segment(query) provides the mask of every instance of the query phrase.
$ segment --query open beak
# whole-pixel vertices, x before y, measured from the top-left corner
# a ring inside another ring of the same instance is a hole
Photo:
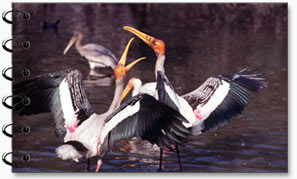
[[[128,31],[132,33],[138,37],[142,40],[148,45],[151,46],[153,45],[153,40],[154,42],[155,38],[144,33],[140,31],[129,26],[124,26],[123,29]]]
[[[120,65],[125,66],[127,57],[128,51],[132,42],[135,38],[133,38],[135,37],[131,38],[126,46],[125,50],[124,51],[119,62],[118,61],[118,65]]]
[[[74,39],[73,37],[69,42],[64,51],[63,50],[63,55],[65,55],[70,48],[76,41],[75,37]]]
[[[143,57],[139,58],[131,63],[129,65],[125,66],[128,52],[131,42],[135,39],[133,38],[131,38],[126,47],[123,53],[119,62],[118,63],[118,64],[114,70],[114,73],[117,79],[121,78],[122,77],[124,73],[126,73],[136,64],[142,60],[146,59],[146,57]]]

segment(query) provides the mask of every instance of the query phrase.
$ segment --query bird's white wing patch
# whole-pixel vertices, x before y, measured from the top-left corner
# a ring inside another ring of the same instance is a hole
[[[180,114],[189,122],[187,123],[183,122],[183,125],[187,128],[192,127],[195,122],[196,124],[196,120],[197,121],[193,112],[193,109],[192,108],[184,98],[180,97],[178,97],[180,105],[179,110]]]
[[[131,116],[138,112],[140,108],[140,100],[133,105],[134,106],[129,105],[125,108],[119,112],[108,121],[105,125],[100,138],[103,142],[105,138],[108,133],[118,124],[130,116]]]
[[[76,119],[74,117],[75,112],[73,107],[72,104],[72,100],[70,92],[68,85],[68,84],[64,79],[59,86],[59,88],[60,100],[63,113],[63,117],[65,120],[65,125],[64,123],[66,130],[68,126],[76,123]],[[65,138],[68,138],[69,131],[67,129],[67,132]]]
[[[178,108],[180,108],[180,104],[178,98],[177,97],[177,93],[176,95],[175,91],[171,90],[173,89],[165,83],[165,90],[167,94],[168,94],[170,98]]]
[[[202,115],[201,121],[205,119],[221,104],[228,93],[230,88],[230,84],[227,82],[223,80],[222,79],[222,84],[217,88],[213,95],[208,101],[206,104],[201,104],[196,107],[196,110],[200,110],[200,112]]]

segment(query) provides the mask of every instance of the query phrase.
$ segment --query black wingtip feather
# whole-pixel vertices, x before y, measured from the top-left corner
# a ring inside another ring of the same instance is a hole
[[[258,68],[257,68],[249,70],[250,69],[243,69],[236,73],[234,74],[224,75],[220,76],[227,81],[236,83],[243,87],[244,88],[249,90],[253,92],[257,92],[269,86],[268,85],[266,81],[266,79],[262,73],[258,73]]]
[[[215,111],[213,111],[210,115],[203,123],[202,129],[203,132],[214,128],[222,125],[229,121],[234,117],[242,112],[244,108],[248,103],[250,98],[250,96],[247,91],[247,90],[237,83],[230,83],[230,90],[222,103],[217,107]]]

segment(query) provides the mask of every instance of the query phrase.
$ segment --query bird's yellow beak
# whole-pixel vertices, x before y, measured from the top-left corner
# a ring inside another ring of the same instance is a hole
[[[130,79],[123,92],[122,91],[122,96],[121,100],[122,100],[128,95],[126,94],[130,94],[128,93],[133,89],[134,85],[133,81],[137,78],[135,78],[134,77]]]
[[[126,47],[117,66],[115,67],[114,72],[116,79],[118,79],[122,78],[124,74],[125,74],[137,63],[142,60],[146,59],[146,57],[142,57],[136,60],[129,64],[130,65],[125,66],[128,52],[128,51],[131,43],[134,39],[135,38],[131,38]]]
[[[123,29],[128,31],[132,33],[138,37],[142,40],[155,51],[156,54],[159,54],[164,55],[165,53],[165,43],[161,40],[155,38],[136,29],[132,27],[128,26],[124,26]]]
[[[152,46],[153,41],[155,38],[144,33],[132,27],[128,26],[124,26],[123,29],[128,31],[132,33],[138,37],[146,43],[147,45]]]
[[[66,55],[67,52],[76,41],[77,39],[73,37],[72,37],[65,49],[64,48],[63,55]]]

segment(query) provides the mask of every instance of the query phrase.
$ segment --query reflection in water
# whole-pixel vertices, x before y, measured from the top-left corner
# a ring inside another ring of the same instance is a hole
[[[110,86],[114,85],[115,81],[115,77],[113,76],[109,76],[105,74],[96,73],[96,76],[92,75],[94,76],[88,75],[88,79],[87,80],[83,80],[83,86],[87,88],[89,87],[100,86]]]
[[[74,50],[70,50],[66,57],[62,55],[65,48],[74,30],[82,30],[86,42],[93,42],[97,44],[102,44],[113,52],[116,57],[120,56],[122,50],[132,35],[121,28],[125,25],[129,25],[160,39],[166,43],[166,74],[179,95],[185,94],[195,89],[200,85],[210,76],[235,72],[246,67],[250,68],[259,67],[264,72],[268,79],[269,87],[262,92],[253,96],[250,103],[242,114],[233,119],[230,123],[215,130],[207,132],[191,141],[187,146],[181,149],[181,155],[184,166],[185,172],[286,172],[288,165],[287,140],[288,136],[287,83],[287,6],[282,4],[140,4],[14,4],[14,9],[22,9],[31,13],[30,21],[22,21],[18,16],[14,15],[13,35],[29,40],[32,46],[26,51],[14,42],[13,65],[20,64],[28,68],[33,76],[63,69],[79,69],[84,77],[84,84],[88,98],[97,114],[106,111],[112,99],[114,90],[113,79],[97,78],[88,77],[90,70],[88,63]],[[53,115],[45,113],[33,116],[19,116],[13,112],[13,120],[22,122],[30,126],[31,132],[25,135],[14,129],[13,148],[17,153],[13,157],[14,165],[13,172],[64,172],[75,171],[80,172],[86,170],[86,161],[78,163],[58,159],[55,153],[55,148],[61,143],[54,134]],[[113,151],[106,155],[101,170],[105,172],[155,172],[158,167],[159,157],[159,150],[135,139],[117,143]],[[135,39],[129,52],[129,59],[135,59],[147,55],[147,59],[129,72],[127,79],[133,76],[141,79],[144,83],[154,81],[155,53],[139,39]],[[164,158],[163,166],[165,171],[178,171],[175,153],[168,152]],[[43,31],[39,23],[43,21],[54,22],[59,19],[58,31],[50,30]],[[22,154],[30,154],[31,160],[27,162],[22,162]],[[13,75],[16,80],[21,79],[21,74],[16,71]],[[97,163],[95,158],[92,163]]]

